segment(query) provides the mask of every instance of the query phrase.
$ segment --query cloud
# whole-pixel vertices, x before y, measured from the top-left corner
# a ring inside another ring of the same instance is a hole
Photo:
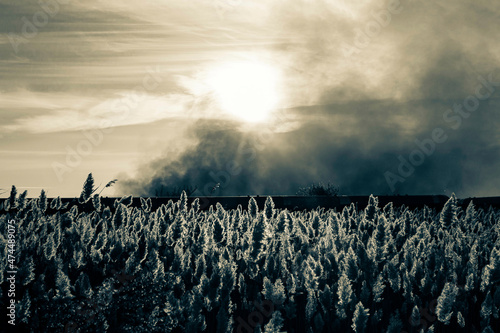
[[[486,0],[428,1],[394,0],[360,1],[300,0],[296,1],[268,0],[244,1],[238,6],[224,7],[222,13],[211,1],[138,3],[128,1],[92,1],[71,5],[15,55],[7,42],[0,43],[0,57],[5,65],[0,70],[0,90],[8,99],[2,114],[12,108],[17,114],[8,116],[4,128],[11,131],[54,132],[63,128],[72,130],[99,127],[105,119],[117,126],[152,122],[171,117],[184,117],[192,122],[188,143],[181,150],[140,166],[136,176],[123,181],[121,191],[152,195],[161,186],[198,185],[202,190],[217,180],[213,178],[235,163],[242,168],[220,192],[224,194],[287,194],[313,181],[329,180],[341,186],[344,194],[389,193],[383,172],[397,170],[399,156],[407,157],[415,148],[415,140],[428,138],[436,127],[444,128],[449,138],[409,177],[397,186],[398,193],[420,194],[457,192],[466,195],[490,195],[496,193],[500,181],[496,172],[499,166],[498,90],[455,130],[443,118],[444,112],[474,93],[480,77],[493,73],[499,81],[500,50],[500,3]],[[248,128],[237,123],[223,120],[223,115],[215,110],[200,76],[213,62],[255,57],[283,71],[283,112],[290,117],[271,128]],[[124,116],[114,108],[143,79],[139,74],[152,64],[165,68],[165,74],[160,89],[145,96],[142,103]],[[20,31],[20,18],[33,12],[38,3],[31,1],[29,6],[16,8],[9,2],[0,21],[0,30],[7,32]],[[19,91],[32,93],[34,97],[15,106]],[[242,147],[258,140],[254,156]],[[269,132],[268,139],[258,141],[259,136]]]
[[[192,107],[194,102],[192,97],[185,95],[170,95],[166,96],[144,95],[140,95],[134,92],[120,94],[121,96],[98,103],[97,105],[80,110],[68,109],[64,109],[39,115],[24,117],[15,120],[13,124],[3,126],[4,130],[10,132],[19,131],[23,131],[31,133],[49,133],[54,132],[83,130],[142,124],[149,123],[170,118],[180,118],[186,116],[185,111]]]

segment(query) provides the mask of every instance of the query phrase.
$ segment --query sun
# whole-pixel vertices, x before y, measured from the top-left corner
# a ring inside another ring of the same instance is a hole
[[[277,69],[263,62],[249,61],[223,63],[215,66],[209,72],[207,76],[207,83],[215,98],[220,108],[224,111],[246,122],[262,122],[269,118],[272,111],[278,106],[279,98],[279,73]]]

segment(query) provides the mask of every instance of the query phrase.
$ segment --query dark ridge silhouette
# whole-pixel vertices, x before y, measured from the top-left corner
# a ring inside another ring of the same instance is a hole
[[[333,197],[323,196],[281,196],[277,195],[272,197],[276,209],[287,209],[293,211],[311,210],[319,207],[327,209],[335,209],[340,210],[353,203],[359,207],[364,207],[368,204],[369,196],[337,196]],[[379,207],[383,207],[391,201],[395,207],[405,206],[411,209],[427,207],[432,208],[441,209],[449,198],[444,195],[430,195],[412,196],[407,195],[403,196],[377,196],[379,203]],[[227,196],[195,197],[188,197],[189,206],[197,197],[200,202],[200,209],[207,210],[219,202],[226,210],[235,209],[240,205],[246,210],[250,196]],[[457,205],[466,209],[471,200],[477,208],[489,209],[489,207],[500,208],[500,197],[480,197],[478,198],[472,198],[458,199]],[[94,210],[91,202],[83,203],[79,203],[78,198],[61,198],[62,204],[68,204],[66,211],[75,205],[82,211],[89,212]],[[177,202],[180,197],[169,196],[167,197],[151,197],[152,210],[158,209],[162,204],[166,204],[170,201]],[[121,199],[117,197],[101,197],[101,203],[103,207],[108,207],[114,212],[114,202]],[[267,196],[252,196],[256,201],[260,209],[263,209]],[[140,197],[132,197],[131,207],[141,207]],[[53,213],[56,211],[48,207],[46,213]],[[47,199],[50,202],[52,198]]]

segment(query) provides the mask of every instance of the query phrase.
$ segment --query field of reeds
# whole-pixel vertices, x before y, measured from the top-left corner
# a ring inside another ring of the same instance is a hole
[[[25,194],[14,194],[4,200],[0,214],[0,259],[1,307],[6,310],[10,288],[9,271],[15,271],[16,331],[23,332],[365,332],[498,332],[500,301],[500,210],[475,209],[472,203],[465,211],[458,207],[454,194],[440,212],[427,208],[411,210],[404,207],[378,206],[377,197],[370,197],[368,207],[358,211],[353,204],[340,211],[320,209],[298,212],[275,209],[271,196],[260,209],[252,198],[246,206],[227,212],[220,204],[201,212],[198,199],[189,206],[186,194],[152,212],[150,198],[141,198],[142,208],[131,208],[132,196],[116,200],[113,207],[104,207],[98,194],[80,198],[89,209],[81,213],[76,206],[66,208],[58,198],[48,200],[44,193],[38,198],[27,199]]]

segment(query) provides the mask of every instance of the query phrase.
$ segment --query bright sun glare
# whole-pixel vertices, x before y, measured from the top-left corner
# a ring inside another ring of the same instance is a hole
[[[278,85],[279,75],[277,70],[270,65],[259,62],[243,61],[226,63],[214,67],[209,73],[207,79],[208,86],[212,90],[221,109],[247,122],[258,122],[265,121],[273,110],[277,107],[279,98],[278,93]]]

